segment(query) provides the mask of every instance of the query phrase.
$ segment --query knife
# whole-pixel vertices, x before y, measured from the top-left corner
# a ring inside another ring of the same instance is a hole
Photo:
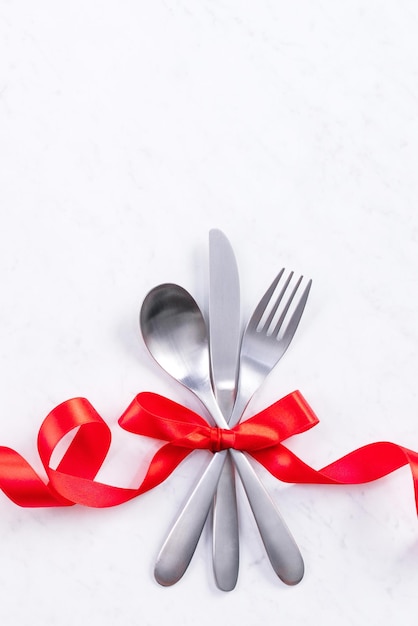
[[[213,558],[215,578],[218,588],[227,591],[232,590],[236,585],[239,563],[238,524],[234,468],[229,451],[215,453],[211,462],[188,499],[165,541],[157,557],[154,573],[156,580],[164,586],[174,585],[186,572],[197,545],[213,502]],[[220,230],[212,229],[209,234],[210,271],[209,276],[210,302],[209,306],[210,324],[209,334],[212,384],[217,400],[226,420],[230,417],[235,400],[237,371],[240,343],[240,296],[238,271],[233,251],[227,238]]]
[[[212,229],[209,234],[209,334],[212,386],[219,406],[227,422],[231,415],[236,395],[240,340],[240,291],[238,270],[233,250],[226,236],[219,229]],[[219,588],[225,591],[231,591],[236,585],[239,566],[239,537],[234,464],[228,452],[218,485],[213,506],[213,564],[216,583]]]

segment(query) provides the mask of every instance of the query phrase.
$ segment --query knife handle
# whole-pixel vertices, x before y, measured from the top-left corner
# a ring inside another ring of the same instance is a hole
[[[154,571],[154,575],[157,582],[164,586],[169,586],[178,582],[185,572],[191,560],[202,532],[205,523],[212,503],[221,472],[227,457],[227,451],[215,453],[206,469],[172,528],[158,555]]]
[[[213,509],[213,564],[216,583],[219,589],[226,591],[234,590],[237,582],[239,567],[239,535],[234,464],[230,455],[228,454],[217,486]]]

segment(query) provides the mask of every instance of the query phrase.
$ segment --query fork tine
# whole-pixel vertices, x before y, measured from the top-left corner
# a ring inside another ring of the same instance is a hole
[[[303,276],[301,276],[298,280],[292,291],[280,316],[271,334],[274,336],[277,336],[281,328],[288,311],[296,293],[302,280]]]
[[[248,323],[247,328],[254,330],[258,325],[270,300],[285,270],[282,268],[279,273],[274,280],[261,299],[254,311]]]
[[[274,303],[270,312],[263,326],[263,331],[268,332],[274,317],[286,291],[289,284],[293,276],[294,271],[291,271],[286,281]]]
[[[312,280],[309,280],[291,317],[281,340],[283,343],[285,351],[286,350],[292,339],[295,333],[299,323],[307,301],[310,289],[312,284]],[[302,276],[298,282],[294,291],[295,293],[302,279]],[[292,294],[293,299],[294,294]]]

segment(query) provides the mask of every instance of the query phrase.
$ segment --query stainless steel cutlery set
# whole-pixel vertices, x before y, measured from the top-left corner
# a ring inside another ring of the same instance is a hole
[[[175,284],[163,284],[150,291],[141,306],[140,325],[143,338],[150,353],[162,368],[197,397],[204,406],[213,426],[223,429],[231,429],[240,421],[251,398],[286,351],[299,324],[309,293],[312,281],[295,280],[292,272],[280,271],[256,307],[243,333],[241,333],[240,292],[237,264],[230,243],[220,230],[211,230],[209,237],[210,271],[209,280],[209,307],[208,326],[196,302],[186,290]],[[233,448],[216,452],[179,515],[159,553],[155,568],[155,578],[161,585],[173,585],[183,576],[193,555],[209,513],[213,514],[213,562],[216,584],[221,590],[230,591],[236,586],[239,568],[239,540],[235,477],[235,467],[243,485],[268,556],[275,573],[286,584],[295,585],[303,578],[304,566],[301,553],[283,519],[244,453]]]

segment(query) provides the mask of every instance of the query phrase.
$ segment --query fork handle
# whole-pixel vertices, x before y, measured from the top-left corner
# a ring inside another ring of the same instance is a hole
[[[241,452],[230,450],[245,490],[257,524],[263,543],[272,566],[277,575],[285,584],[294,585],[300,582],[304,574],[304,563],[299,549],[282,517],[246,456]]]

